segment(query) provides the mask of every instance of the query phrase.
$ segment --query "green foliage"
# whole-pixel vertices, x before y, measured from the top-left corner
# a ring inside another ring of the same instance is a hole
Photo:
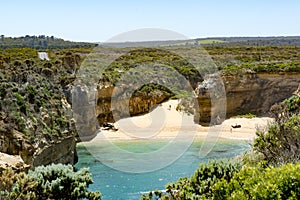
[[[197,41],[199,45],[212,44],[220,43],[224,43],[225,41],[218,39],[201,39]]]
[[[71,83],[75,79],[73,73],[77,70],[82,58],[76,53],[84,51],[81,49],[60,51],[56,50],[53,56],[53,61],[43,61],[38,58],[36,50],[25,48],[13,48],[11,49],[0,50],[0,59],[4,60],[3,67],[0,68],[0,97],[1,95],[0,110],[1,112],[0,121],[5,122],[0,125],[8,124],[9,128],[1,127],[4,130],[11,131],[16,130],[24,134],[26,139],[34,146],[39,146],[40,141],[52,142],[61,137],[75,133],[72,127],[71,115],[69,115],[70,110],[66,110],[63,102],[65,97],[62,87]],[[73,76],[73,79],[65,80],[63,78]]]
[[[224,74],[235,74],[242,75],[243,73],[243,68],[242,68],[239,66],[234,65],[230,65],[228,66],[224,66],[222,69],[222,70]]]
[[[98,192],[93,192],[88,190],[88,187],[93,181],[88,169],[84,168],[76,172],[73,169],[72,165],[53,164],[48,166],[41,166],[29,171],[28,174],[22,173],[16,173],[11,170],[7,170],[2,173],[0,179],[0,190],[1,188],[0,196],[1,198],[14,199],[85,199],[83,198],[94,200],[101,199],[101,194]]]
[[[275,122],[269,126],[267,132],[261,131],[257,131],[257,138],[254,143],[254,149],[259,152],[263,154],[266,160],[272,165],[279,165],[292,162],[294,163],[300,160],[299,154],[300,156],[300,116],[295,115],[285,120],[280,122]]]
[[[300,162],[295,165],[289,164],[276,168],[271,167],[266,169],[258,167],[244,167],[240,172],[235,174],[234,176],[229,182],[225,180],[220,181],[213,186],[213,199],[246,199],[244,200],[251,199],[300,199]]]
[[[0,47],[0,60],[3,60],[3,63],[8,63],[18,61],[24,61],[32,59],[30,58],[38,57],[38,54],[36,50],[29,48],[11,48],[3,50]]]
[[[84,42],[76,42],[66,41],[62,39],[56,38],[52,36],[46,36],[42,35],[38,36],[31,36],[27,35],[24,37],[17,37],[13,38],[9,37],[3,37],[0,41],[0,49],[15,48],[20,48],[29,47],[35,49],[44,49],[42,50],[49,49],[56,49],[75,48],[83,48],[81,47],[89,48],[94,47],[97,45],[96,44]]]
[[[17,101],[18,107],[19,105],[19,110],[26,115],[26,104],[22,96],[18,93],[14,93],[14,95]]]
[[[246,118],[251,119],[256,117],[256,115],[251,113],[245,113],[247,114],[243,114],[232,117],[235,118]]]
[[[193,66],[184,58],[180,56],[165,50],[154,48],[141,48],[139,49],[133,49],[124,55],[122,55],[115,60],[104,72],[103,80],[104,79],[108,80],[114,84],[116,84],[123,73],[135,68],[140,65],[145,65],[149,66],[149,70],[145,71],[141,71],[137,70],[130,76],[134,78],[136,73],[138,78],[143,74],[150,73],[154,74],[159,73],[159,78],[167,80],[173,78],[169,76],[171,72],[175,70],[187,79],[191,84],[199,82],[203,79],[200,74],[198,70]],[[163,72],[159,71],[159,66],[174,69],[169,71],[167,70]],[[173,88],[180,88],[180,83],[177,83],[181,80],[173,80],[175,87]]]
[[[283,102],[283,103],[286,107],[287,111],[288,111],[292,112],[297,110],[300,109],[300,97],[295,95],[291,97]]]
[[[293,72],[300,72],[300,65],[298,53],[297,53],[300,49],[300,45],[294,46],[290,46],[286,45],[280,46],[241,46],[227,45],[227,43],[223,43],[224,45],[221,44],[217,46],[208,46],[204,47],[213,60],[218,66],[219,69],[222,70],[225,75],[230,74],[237,75],[241,75],[247,73],[247,71],[267,73],[284,72],[288,73]]]
[[[200,167],[191,178],[181,178],[175,183],[166,185],[167,194],[166,195],[156,192],[150,192],[148,196],[144,195],[140,199],[145,200],[159,199],[163,200],[170,199],[174,200],[197,199],[234,199],[238,200],[259,199],[287,199],[296,200],[300,198],[300,162],[293,164],[287,164],[283,166],[275,168],[273,167],[262,167],[259,165],[252,167],[246,165],[241,168],[241,165],[237,164],[226,164],[223,162],[218,162],[214,161],[208,164],[202,164]]]
[[[252,166],[256,166],[260,164],[264,163],[264,157],[262,153],[255,151],[252,149],[246,152],[242,155],[238,156],[236,159],[240,160],[243,164],[243,165]]]
[[[20,200],[27,199],[27,200],[32,199],[37,199],[37,198],[34,191],[37,184],[35,180],[31,178],[28,177],[24,172],[18,173],[17,173],[11,169],[8,168],[0,173],[0,199],[5,199],[12,200],[12,199],[16,200]]]
[[[219,160],[215,161],[211,161],[207,164],[201,164],[200,166],[190,178],[181,178],[175,183],[170,183],[166,185],[166,190],[168,194],[166,195],[162,195],[162,199],[201,199],[210,198],[212,195],[212,191],[213,185],[221,179],[229,182],[235,173],[237,173],[241,168],[241,164],[239,163],[228,160]],[[148,197],[144,196],[141,198],[147,198],[151,199],[148,194]]]
[[[266,130],[261,130],[256,133],[258,137],[254,142],[254,150],[263,154],[265,159],[269,164],[274,165],[280,165],[288,163],[295,163],[300,161],[300,114],[299,110],[300,104],[300,97],[296,96],[292,96],[292,97],[286,100],[280,105],[273,106],[272,109],[276,117],[274,123],[270,124]]]
[[[168,97],[174,96],[174,95],[171,90],[161,85],[153,84],[149,84],[142,86],[139,90],[134,93],[133,96],[135,96],[136,94],[136,96],[140,95],[144,93],[145,94],[150,94],[156,90],[157,90],[161,91],[165,93],[165,96],[170,96]]]

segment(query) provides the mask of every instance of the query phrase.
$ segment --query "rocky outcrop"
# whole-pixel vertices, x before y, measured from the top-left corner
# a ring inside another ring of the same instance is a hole
[[[30,167],[29,165],[25,164],[23,160],[19,155],[15,155],[15,156],[3,153],[0,152],[0,172],[1,172],[8,168],[11,168],[16,171],[27,171]]]
[[[77,131],[79,136],[78,140],[83,141],[91,140],[97,133],[97,127],[102,125],[107,122],[114,122],[120,119],[147,113],[155,106],[169,99],[173,94],[160,89],[150,89],[145,91],[139,90],[132,85],[122,85],[117,87],[109,82],[100,81],[97,89],[89,87],[85,85],[79,84],[72,88],[72,101],[73,115],[75,119]]]
[[[223,81],[219,75],[215,74],[212,74],[207,76],[205,80],[199,84],[197,88],[195,89],[195,93],[197,98],[193,100],[194,110],[194,122],[206,126],[214,125],[219,124],[226,118],[226,91],[224,90],[224,86]]]
[[[51,61],[42,61],[36,58],[36,53],[27,50],[19,54],[23,57],[13,56],[10,60],[0,64],[0,99],[0,152],[13,157],[20,157],[27,166],[34,167],[40,165],[46,165],[52,163],[74,164],[77,162],[76,143],[76,139],[77,133],[70,103],[70,96],[63,94],[70,94],[68,89],[75,78],[75,74],[79,67],[81,60],[79,55],[73,53],[55,52],[51,55]],[[1,52],[0,58],[4,54],[8,52]],[[29,58],[24,60],[27,56]]]
[[[17,169],[22,168],[28,168],[28,166],[33,168],[40,165],[46,165],[51,163],[55,163],[74,164],[77,162],[76,141],[74,133],[69,132],[70,136],[68,137],[62,137],[51,142],[50,143],[43,139],[38,143],[34,144],[27,139],[24,134],[10,127],[6,124],[1,124],[2,129],[0,132],[0,152],[15,157],[19,156],[22,161],[18,162],[17,161],[17,165],[11,166],[10,164],[6,165]]]
[[[1,152],[11,155],[19,155],[25,163],[30,164],[32,163],[32,157],[34,153],[34,146],[26,139],[22,133],[16,130],[12,129],[6,125],[5,124],[1,124],[2,130],[1,129],[0,142],[1,142],[0,151]]]
[[[52,163],[74,164],[77,160],[76,147],[76,132],[74,120],[73,120],[71,107],[64,97],[61,90],[41,78],[32,81],[42,81],[38,84],[29,83],[19,84],[8,82],[4,82],[0,83],[1,93],[0,128],[0,152],[13,156],[20,156],[26,165],[33,167],[40,165],[46,165]]]
[[[285,99],[292,95],[299,85],[300,77],[300,73],[256,73],[249,71],[242,75],[230,75],[223,76],[209,75],[203,82],[199,83],[195,91],[197,97],[194,103],[186,102],[182,105],[182,109],[194,114],[194,121],[205,126],[216,124],[220,124],[224,119],[241,114],[252,113],[258,115],[267,116],[271,115],[269,111],[272,105]],[[116,88],[111,82],[100,82],[97,91],[91,91],[86,87],[78,86],[73,97],[78,99],[77,106],[73,105],[73,109],[77,110],[77,128],[82,134],[83,138],[91,139],[95,135],[97,124],[101,125],[106,122],[114,122],[122,118],[144,114],[150,111],[152,107],[169,99],[171,95],[161,90],[153,90],[150,92],[132,92],[138,89],[131,85],[123,85]],[[195,111],[190,111],[193,103]]]
[[[96,136],[97,119],[96,116],[96,89],[94,88],[91,89],[85,85],[77,85],[73,87],[72,92],[72,102],[73,116],[76,122],[76,127],[80,141],[86,141],[90,140],[94,137]]]
[[[76,142],[73,136],[71,136],[55,142],[35,151],[35,152],[32,158],[32,165],[33,167],[43,165],[47,165],[52,163],[56,163],[75,164],[78,160],[76,150]]]
[[[138,89],[131,85],[123,85],[120,87],[114,87],[110,82],[104,82],[100,83],[98,91],[97,108],[97,118],[100,125],[101,125],[105,122],[114,122],[122,118],[144,114],[149,112],[152,108],[161,103],[167,100],[172,96],[169,92],[157,89],[152,89],[149,91],[138,91]]]
[[[272,105],[278,103],[292,95],[299,85],[300,79],[300,73],[255,73],[249,72],[242,75],[230,76],[223,76],[222,78],[226,93],[226,118],[240,114],[251,113],[259,115],[268,116],[270,115],[269,111]],[[196,101],[200,107],[195,108],[199,110],[199,114],[195,112],[195,122],[204,125],[210,125],[211,120],[215,118],[218,112],[211,105],[211,95],[204,85],[210,82],[212,87],[214,87],[214,77],[209,77],[197,87],[196,92],[197,97]],[[221,103],[223,99],[219,99]]]

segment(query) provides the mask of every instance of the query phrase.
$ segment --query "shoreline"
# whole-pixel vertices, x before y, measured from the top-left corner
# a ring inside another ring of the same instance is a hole
[[[96,143],[104,140],[113,141],[132,141],[137,140],[144,141],[171,140],[180,138],[184,139],[186,137],[193,137],[193,140],[200,139],[207,139],[212,138],[215,140],[220,139],[255,141],[257,129],[262,129],[275,119],[267,117],[257,118],[259,117],[251,118],[233,118],[227,119],[220,125],[208,127],[204,127],[193,122],[193,115],[188,115],[185,113],[174,110],[179,102],[176,100],[169,100],[156,108],[151,112],[144,115],[119,120],[114,124],[118,131],[100,130],[92,140],[82,142],[85,143]],[[242,126],[239,128],[232,128],[232,126],[237,124]]]

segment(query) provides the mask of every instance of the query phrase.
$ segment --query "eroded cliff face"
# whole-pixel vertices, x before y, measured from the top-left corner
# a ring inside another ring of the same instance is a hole
[[[19,156],[20,161],[14,166],[10,166],[9,163],[5,166],[16,168],[22,170],[22,169],[26,170],[31,167],[32,168],[42,165],[47,165],[53,163],[74,164],[77,162],[76,141],[76,132],[75,125],[71,125],[69,130],[64,130],[64,136],[56,136],[50,140],[40,135],[36,134],[36,139],[34,142],[25,135],[10,124],[0,120],[0,124],[1,128],[0,133],[0,152],[1,152],[10,156]],[[27,132],[27,134],[33,134],[39,129],[35,129],[31,132]],[[30,124],[30,120],[27,120],[27,123]],[[40,119],[45,120],[45,117]],[[32,131],[29,128],[28,131]],[[46,123],[45,121],[41,123]]]
[[[16,71],[13,75],[10,68],[1,70],[4,71],[6,76],[4,80],[0,82],[0,152],[14,156],[20,156],[26,166],[34,167],[40,165],[46,165],[52,163],[74,164],[77,158],[75,141],[77,133],[71,107],[64,96],[63,91],[55,84],[48,79],[34,72],[28,73],[24,77],[23,71]]]
[[[221,76],[221,82],[219,76],[211,75],[206,78],[203,82],[199,83],[195,91],[197,97],[194,103],[189,103],[182,106],[190,112],[193,112],[195,123],[205,126],[222,123],[222,119],[224,119],[241,114],[252,113],[261,116],[268,116],[272,115],[269,111],[272,105],[278,103],[291,96],[298,88],[300,81],[300,73],[258,73],[248,72],[242,75]],[[101,82],[97,90],[95,110],[88,109],[82,112],[81,118],[86,120],[83,123],[91,127],[84,127],[85,130],[91,130],[90,135],[95,130],[98,123],[101,125],[106,122],[114,122],[122,118],[143,114],[148,112],[152,107],[165,101],[170,98],[170,94],[164,92],[159,90],[154,90],[150,93],[143,92],[131,94],[130,92],[126,94],[129,87],[135,87],[129,85],[116,88],[109,82]],[[218,89],[212,95],[211,88],[221,88],[224,84],[225,89],[224,94],[222,92],[218,93]],[[190,111],[193,104],[194,106],[194,111]],[[81,105],[89,105],[86,103],[81,103]],[[95,123],[95,115],[98,122]],[[86,98],[86,102],[91,101]],[[214,101],[212,104],[212,97]],[[185,107],[189,104],[188,108]]]
[[[73,116],[76,122],[76,127],[78,135],[78,140],[81,141],[86,141],[90,140],[94,137],[95,137],[97,133],[96,131],[97,127],[96,112],[96,94],[97,92],[95,88],[90,88],[85,85],[78,85],[80,84],[76,85],[72,88],[72,102]]]
[[[32,162],[32,166],[48,165],[49,164],[53,163],[74,164],[78,161],[76,147],[76,142],[73,135],[62,139],[58,141],[54,142],[43,147],[44,148],[37,149],[33,155]]]
[[[96,113],[99,124],[101,125],[105,122],[114,122],[122,118],[139,115],[147,113],[155,106],[169,99],[173,95],[167,92],[158,89],[154,89],[150,91],[144,91],[132,92],[139,90],[131,85],[123,85],[120,87],[114,87],[110,82],[104,82],[99,84],[98,92],[97,107]]]
[[[1,51],[0,58],[4,56],[9,58],[0,63],[0,151],[4,155],[0,157],[0,162],[3,167],[16,163],[21,170],[23,162],[24,168],[53,163],[73,164],[77,162],[76,143],[76,139],[77,133],[70,103],[70,96],[66,95],[68,88],[75,79],[75,74],[81,64],[80,56],[71,52],[66,53],[56,51],[52,52],[51,61],[41,61],[37,56],[37,51],[27,49],[16,52],[10,57],[9,52]],[[11,162],[5,162],[5,158],[10,158]]]
[[[249,72],[243,75],[229,76],[223,76],[222,78],[226,93],[226,97],[220,97],[217,102],[225,102],[226,106],[226,118],[240,114],[251,113],[264,116],[270,116],[269,110],[273,104],[278,103],[291,96],[298,88],[300,81],[300,73],[253,73]],[[200,83],[195,91],[197,96],[196,101],[198,105],[197,109],[200,111],[195,113],[195,122],[205,126],[209,125],[211,121],[217,118],[218,112],[218,105],[212,106],[210,92],[204,84],[210,81],[213,88],[214,77],[207,77],[206,81]]]

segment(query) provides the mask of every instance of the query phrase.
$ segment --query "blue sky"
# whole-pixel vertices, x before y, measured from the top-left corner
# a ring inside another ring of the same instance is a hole
[[[0,33],[9,36],[38,35],[52,35],[62,38],[75,41],[95,41],[100,42],[105,41],[118,34],[136,29],[145,28],[156,28],[172,30],[185,35],[190,38],[219,36],[259,36],[300,35],[300,0],[294,0],[199,0],[107,0],[13,0],[8,1],[2,1],[0,4],[0,16],[1,22]]]

